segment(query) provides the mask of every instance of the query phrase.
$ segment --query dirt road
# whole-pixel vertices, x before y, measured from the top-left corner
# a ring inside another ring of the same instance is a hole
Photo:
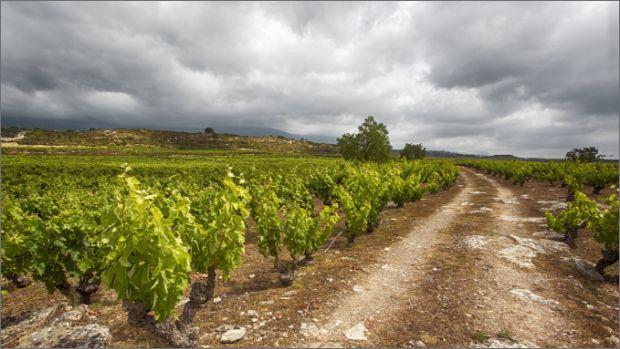
[[[385,250],[366,278],[353,287],[353,292],[345,294],[321,324],[308,324],[304,329],[315,337],[302,345],[311,347],[356,346],[476,346],[484,347],[617,346],[617,317],[610,313],[618,309],[596,299],[597,295],[581,292],[585,285],[557,265],[566,264],[571,252],[565,244],[544,238],[545,220],[542,215],[526,216],[523,203],[530,198],[527,194],[516,196],[510,187],[484,175],[462,168],[462,190],[442,209],[424,219],[412,222],[409,234]],[[593,322],[591,314],[599,314]]]

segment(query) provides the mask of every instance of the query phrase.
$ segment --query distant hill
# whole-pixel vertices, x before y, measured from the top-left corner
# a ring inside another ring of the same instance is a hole
[[[262,136],[248,136],[226,133],[217,133],[209,134],[202,132],[188,132],[142,129],[101,129],[79,130],[55,130],[33,129],[13,127],[2,127],[2,137],[4,142],[9,142],[15,147],[32,145],[41,146],[89,146],[94,147],[117,146],[128,146],[157,147],[184,150],[237,150],[276,153],[297,153],[321,155],[337,155],[337,150],[335,145],[288,138],[282,135]]]
[[[151,146],[157,146],[167,148],[185,150],[211,149],[216,150],[237,150],[267,152],[291,152],[324,155],[337,155],[338,151],[335,145],[335,139],[325,136],[305,136],[297,135],[273,128],[250,126],[231,126],[213,127],[216,131],[215,135],[202,132],[191,132],[175,130],[153,130],[141,128],[112,128],[66,129],[62,126],[75,125],[75,123],[52,122],[47,121],[41,124],[49,126],[33,126],[35,120],[29,119],[24,123],[17,123],[23,126],[14,126],[15,120],[9,118],[7,123],[3,117],[1,133],[4,142],[10,142],[20,145],[83,146],[134,145]],[[559,160],[561,159],[521,158],[510,154],[488,155],[468,154],[442,150],[427,150],[427,158],[456,158],[539,161]],[[400,154],[400,149],[393,149],[394,155]],[[22,131],[26,133],[14,140]],[[50,124],[54,124],[56,129],[51,129]]]
[[[516,160],[521,159],[515,156],[511,155],[488,155],[466,154],[458,153],[440,150],[439,151],[435,150],[427,150],[427,156],[431,157],[442,158],[483,158],[487,159],[510,160]]]
[[[467,154],[448,151],[442,150],[427,150],[427,157],[432,158],[447,158],[478,159],[484,159],[507,160],[517,160],[538,161],[542,161],[561,160],[559,159],[554,159],[532,158],[522,158],[514,156],[509,154],[491,155]],[[395,154],[399,154],[400,150],[395,150]]]
[[[7,127],[29,129],[37,128],[49,130],[66,130],[70,129],[84,131],[92,128],[103,129],[140,129],[144,126],[138,124],[132,125],[121,125],[92,118],[85,117],[81,120],[38,118],[21,118],[3,115],[1,120],[3,129]],[[255,137],[270,136],[280,136],[291,139],[304,139],[318,143],[327,143],[334,144],[336,141],[336,137],[332,137],[319,135],[312,135],[294,134],[275,128],[255,126],[246,126],[230,125],[223,123],[207,123],[202,127],[186,127],[170,128],[166,127],[167,130],[174,131],[194,133],[203,131],[205,127],[212,127],[218,133],[224,133],[242,136],[251,136]]]

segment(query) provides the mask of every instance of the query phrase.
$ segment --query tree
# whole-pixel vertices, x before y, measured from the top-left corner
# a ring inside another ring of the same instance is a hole
[[[360,158],[360,147],[358,139],[359,138],[357,134],[351,134],[347,133],[337,140],[337,145],[340,152],[343,157],[347,160],[352,160]]]
[[[365,161],[383,162],[389,160],[392,148],[389,141],[387,128],[384,124],[376,122],[372,116],[368,116],[358,128],[359,133],[355,134],[344,134],[338,141],[338,147],[340,152],[345,159],[355,159]]]
[[[400,157],[403,158],[411,160],[420,159],[424,158],[426,154],[426,149],[420,144],[422,143],[418,144],[406,143],[402,151],[400,153]]]
[[[209,134],[214,134],[215,132],[213,128],[212,127],[208,127],[204,129],[204,133]]]
[[[603,156],[598,155],[598,148],[591,146],[593,147],[576,148],[566,153],[566,160],[572,161],[589,162],[595,162],[601,159]]]

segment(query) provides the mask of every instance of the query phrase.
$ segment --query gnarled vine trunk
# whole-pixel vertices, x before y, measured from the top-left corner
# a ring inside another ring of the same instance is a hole
[[[6,277],[18,288],[23,288],[31,284],[31,280],[28,278],[22,275],[11,274]]]
[[[576,227],[566,227],[565,232],[565,236],[564,241],[569,247],[574,248],[576,247],[576,240],[579,228],[580,229],[582,229],[586,227],[586,223],[585,222]]]
[[[372,223],[368,223],[366,231],[367,234],[371,234],[374,230],[374,225]]]
[[[595,185],[593,189],[593,194],[596,195],[600,194],[601,190],[604,189],[604,185]]]
[[[569,187],[568,191],[567,196],[566,202],[573,202],[575,199],[575,192]]]
[[[349,246],[351,246],[354,242],[356,237],[355,235],[350,233],[350,234],[347,235],[347,241]]]
[[[602,258],[595,264],[595,269],[605,280],[617,282],[618,276],[610,276],[605,273],[605,268],[614,264],[619,260],[618,250],[602,250]]]
[[[280,270],[279,264],[279,260],[277,252],[274,257],[275,257],[274,262],[274,270]]]
[[[76,290],[80,297],[80,302],[83,304],[91,304],[92,295],[97,292],[100,288],[100,279],[92,274],[87,274],[82,276]]]
[[[135,301],[123,301],[123,307],[127,313],[127,322],[132,325],[143,326],[149,326],[155,324],[155,319],[149,314],[149,309],[143,302]]]
[[[214,267],[208,268],[207,282],[198,281],[192,282],[189,301],[185,304],[182,315],[176,321],[169,319],[162,322],[157,322],[152,315],[149,314],[149,309],[144,303],[135,301],[131,302],[124,301],[123,305],[128,314],[128,323],[139,326],[145,327],[166,339],[175,347],[194,347],[198,346],[198,329],[195,327],[190,327],[197,313],[209,300],[213,298],[216,280],[216,272]]]
[[[209,300],[213,298],[214,294],[216,279],[216,274],[215,267],[209,267],[206,282],[200,281],[194,281],[191,286],[189,301],[185,304],[182,315],[179,319],[180,328],[188,327],[192,322],[196,314]]]
[[[297,263],[297,260],[291,255],[292,260],[290,265],[290,269],[286,271],[280,273],[279,278],[278,276],[280,283],[284,286],[291,286],[295,278],[295,267]]]
[[[568,244],[569,247],[573,248],[577,247],[576,246],[577,228],[568,228],[565,235],[565,243]]]

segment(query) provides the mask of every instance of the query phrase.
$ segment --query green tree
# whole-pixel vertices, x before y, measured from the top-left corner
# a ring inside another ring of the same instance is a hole
[[[209,134],[214,134],[215,132],[213,128],[212,127],[208,127],[204,129],[204,133]]]
[[[386,126],[381,123],[377,123],[373,116],[368,116],[358,128],[358,134],[345,134],[339,139],[337,144],[340,152],[345,159],[349,160],[353,159],[367,161],[383,162],[389,160],[392,148],[389,141],[388,132]]]
[[[426,155],[426,149],[420,144],[422,143],[418,144],[406,143],[402,151],[400,153],[400,157],[406,159],[412,160],[417,159],[421,159],[425,157]]]
[[[339,151],[343,157],[347,160],[351,160],[360,159],[360,146],[358,140],[358,134],[353,134],[347,133],[337,140],[337,144]]]
[[[591,146],[593,147],[576,148],[566,153],[566,160],[572,161],[589,162],[595,162],[601,159],[602,156],[598,155],[598,148]]]

